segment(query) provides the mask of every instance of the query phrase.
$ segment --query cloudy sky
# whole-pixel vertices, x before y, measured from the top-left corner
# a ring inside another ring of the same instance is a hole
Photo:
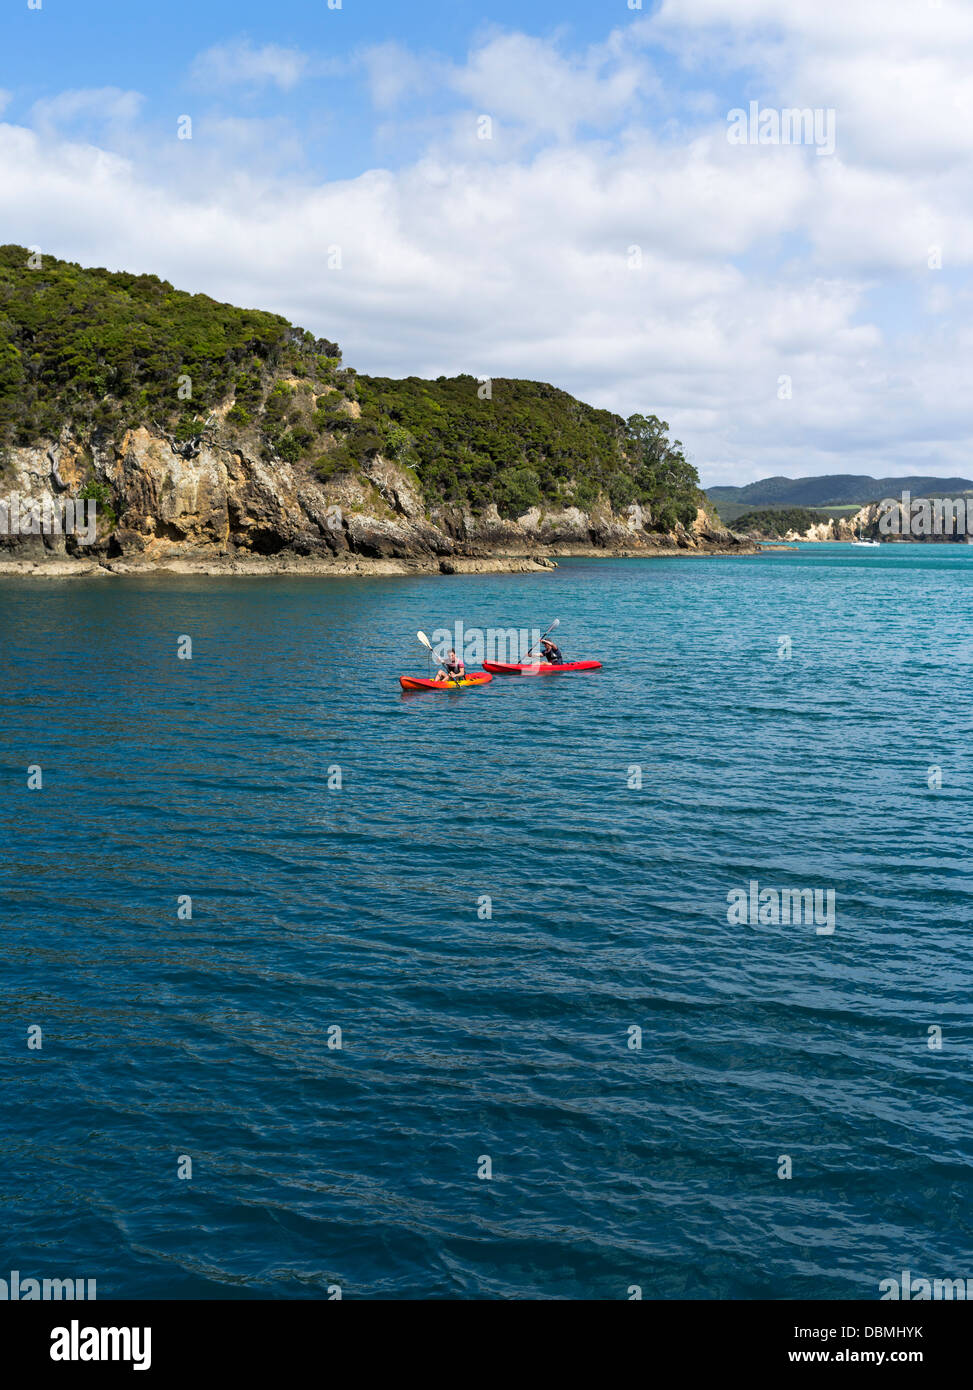
[[[157,273],[183,288],[278,312],[342,345],[346,363],[375,374],[519,376],[548,380],[599,406],[662,415],[682,440],[706,484],[829,472],[972,474],[973,4],[968,0],[648,0],[347,0],[175,1],[145,5],[126,0],[8,0],[0,14],[0,238],[91,265]],[[808,107],[834,123],[834,148],[771,142],[774,111]],[[731,143],[730,111],[765,110],[764,143]]]

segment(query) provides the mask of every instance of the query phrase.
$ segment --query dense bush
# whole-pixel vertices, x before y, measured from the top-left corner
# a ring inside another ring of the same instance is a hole
[[[603,493],[619,508],[639,500],[650,505],[654,519],[664,514],[665,525],[693,522],[699,501],[698,478],[678,442],[669,444],[666,422],[636,414],[630,420],[584,404],[545,382],[493,379],[489,399],[480,399],[478,380],[465,375],[433,381],[412,377],[402,380],[358,376],[358,393],[364,414],[389,422],[410,438],[410,457],[429,503],[471,503],[478,508],[495,501],[502,515],[514,516],[534,505],[591,507]]]
[[[235,308],[205,296],[184,294],[156,276],[83,269],[78,265],[44,256],[38,269],[30,269],[28,250],[15,246],[0,247],[0,443],[27,443],[57,435],[66,422],[78,428],[111,430],[154,421],[168,425],[189,411],[202,417],[231,394],[247,409],[260,408],[268,372],[324,369],[333,377],[338,348],[326,340],[319,342],[278,315]]]
[[[792,531],[804,533],[812,526],[828,518],[819,513],[802,508],[756,510],[746,513],[733,522],[733,530],[750,534],[769,537],[781,537]]]

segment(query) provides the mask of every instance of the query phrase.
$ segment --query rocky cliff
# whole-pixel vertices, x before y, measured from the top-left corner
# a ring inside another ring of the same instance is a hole
[[[515,519],[502,519],[495,504],[474,512],[466,506],[426,506],[412,470],[378,454],[369,459],[360,472],[324,479],[310,466],[281,459],[263,460],[216,420],[198,440],[183,442],[160,429],[130,428],[118,442],[94,448],[65,432],[57,442],[8,450],[0,494],[20,498],[21,528],[30,531],[31,502],[43,519],[69,498],[87,497],[95,502],[97,530],[93,545],[82,544],[78,534],[53,533],[0,535],[0,561],[4,568],[41,566],[54,572],[98,567],[119,572],[146,567],[215,570],[335,569],[396,572],[411,569],[533,568],[549,566],[551,556],[574,554],[649,554],[670,551],[701,552],[739,549],[745,545],[700,509],[693,525],[653,530],[650,508],[636,503],[616,513],[606,499],[588,510],[533,507]]]
[[[788,532],[784,539],[826,542],[842,541],[849,542],[858,538],[860,532],[867,539],[874,539],[873,530],[877,524],[877,507],[867,505],[851,516],[826,519],[812,526],[802,533]]]
[[[866,505],[853,514],[836,518],[826,517],[807,526],[801,525],[784,529],[780,524],[773,526],[774,514],[771,510],[758,513],[768,524],[762,525],[749,525],[745,517],[735,524],[740,534],[752,540],[792,542],[850,542],[862,535],[867,539],[878,539],[879,508],[877,503]]]
[[[827,519],[802,531],[791,530],[782,538],[787,541],[850,542],[861,538],[888,543],[910,543],[920,541],[931,543],[966,543],[967,537],[965,501],[959,501],[960,513],[956,522],[946,519],[939,522],[935,520],[937,503],[929,500],[925,504],[930,511],[929,521],[924,523],[904,513],[901,501],[890,498],[867,504],[846,517]],[[923,504],[916,498],[916,507]]]

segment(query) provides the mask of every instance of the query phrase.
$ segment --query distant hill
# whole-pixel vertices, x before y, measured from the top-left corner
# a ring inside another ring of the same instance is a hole
[[[904,489],[916,496],[956,496],[973,491],[973,479],[915,476],[878,479],[861,475],[825,475],[797,479],[778,476],[761,480],[742,486],[719,486],[706,489],[707,496],[719,507],[722,502],[753,509],[772,507],[806,507],[859,506],[888,497],[899,497]]]

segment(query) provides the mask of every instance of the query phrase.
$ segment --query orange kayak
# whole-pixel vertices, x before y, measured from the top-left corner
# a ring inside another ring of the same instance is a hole
[[[439,691],[486,684],[494,678],[487,671],[469,672],[462,680],[438,681],[434,679],[400,676],[400,684],[404,690],[417,691]]]

